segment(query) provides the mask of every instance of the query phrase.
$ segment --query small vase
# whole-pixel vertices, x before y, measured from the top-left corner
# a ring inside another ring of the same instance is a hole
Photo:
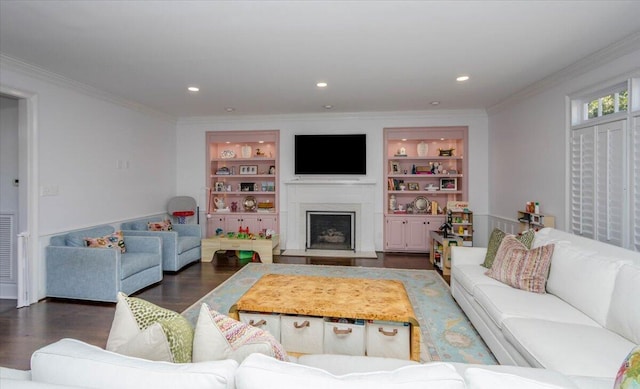
[[[252,154],[252,147],[248,145],[245,145],[241,147],[241,154],[242,158],[250,158]]]
[[[418,143],[417,146],[417,152],[418,156],[423,157],[427,156],[428,152],[428,144],[422,141],[423,142]]]

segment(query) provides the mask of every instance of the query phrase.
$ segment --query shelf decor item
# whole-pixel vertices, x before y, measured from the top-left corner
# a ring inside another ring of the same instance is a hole
[[[236,155],[234,151],[232,150],[223,150],[221,153],[221,158],[226,159],[235,158]]]
[[[245,192],[250,191],[254,191],[255,183],[251,182],[252,183],[244,182],[240,184],[240,191]]]
[[[258,165],[241,165],[240,168],[239,174],[242,175],[253,175],[257,174]]]
[[[457,189],[457,179],[455,178],[441,178],[440,181],[440,190],[445,191],[449,190],[450,191],[456,191]]]
[[[423,157],[427,156],[428,152],[428,144],[423,141],[421,141],[421,142],[417,144],[417,153],[419,157]]]
[[[252,147],[248,145],[245,145],[241,147],[241,154],[242,158],[250,158],[252,154]]]
[[[454,153],[453,153],[455,149],[453,148],[449,148],[451,149],[438,149],[439,151],[439,156],[446,156],[450,157],[454,155]]]

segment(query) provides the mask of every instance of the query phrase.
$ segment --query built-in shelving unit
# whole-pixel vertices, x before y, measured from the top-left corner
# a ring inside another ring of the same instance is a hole
[[[259,131],[212,131],[206,133],[207,147],[207,170],[206,184],[208,192],[207,219],[207,236],[213,236],[218,229],[227,232],[235,232],[248,227],[250,232],[259,232],[264,229],[272,229],[278,232],[278,156],[279,130],[261,130]]]
[[[414,127],[410,128],[384,128],[384,168],[386,183],[384,193],[385,205],[385,237],[384,250],[390,251],[430,252],[429,231],[438,229],[445,219],[444,211],[448,201],[462,201],[468,199],[467,160],[464,155],[468,149],[468,127]]]

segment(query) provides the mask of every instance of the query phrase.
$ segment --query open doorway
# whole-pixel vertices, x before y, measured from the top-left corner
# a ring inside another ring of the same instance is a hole
[[[0,300],[0,309],[7,306],[20,307],[37,302],[36,283],[30,281],[36,279],[38,269],[33,264],[38,245],[37,240],[37,207],[38,201],[36,168],[37,164],[36,109],[37,97],[32,94],[0,85],[0,168],[0,231]]]
[[[14,306],[17,306],[18,264],[17,258],[18,238],[18,231],[24,227],[20,225],[19,190],[19,99],[10,96],[0,95],[0,297],[2,301],[0,306],[5,307],[11,304],[10,300],[15,300]]]

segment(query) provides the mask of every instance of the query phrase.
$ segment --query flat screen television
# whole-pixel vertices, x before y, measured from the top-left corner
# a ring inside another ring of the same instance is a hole
[[[294,148],[295,152],[294,163],[294,174],[299,175],[366,175],[366,134],[309,135],[295,135]]]

